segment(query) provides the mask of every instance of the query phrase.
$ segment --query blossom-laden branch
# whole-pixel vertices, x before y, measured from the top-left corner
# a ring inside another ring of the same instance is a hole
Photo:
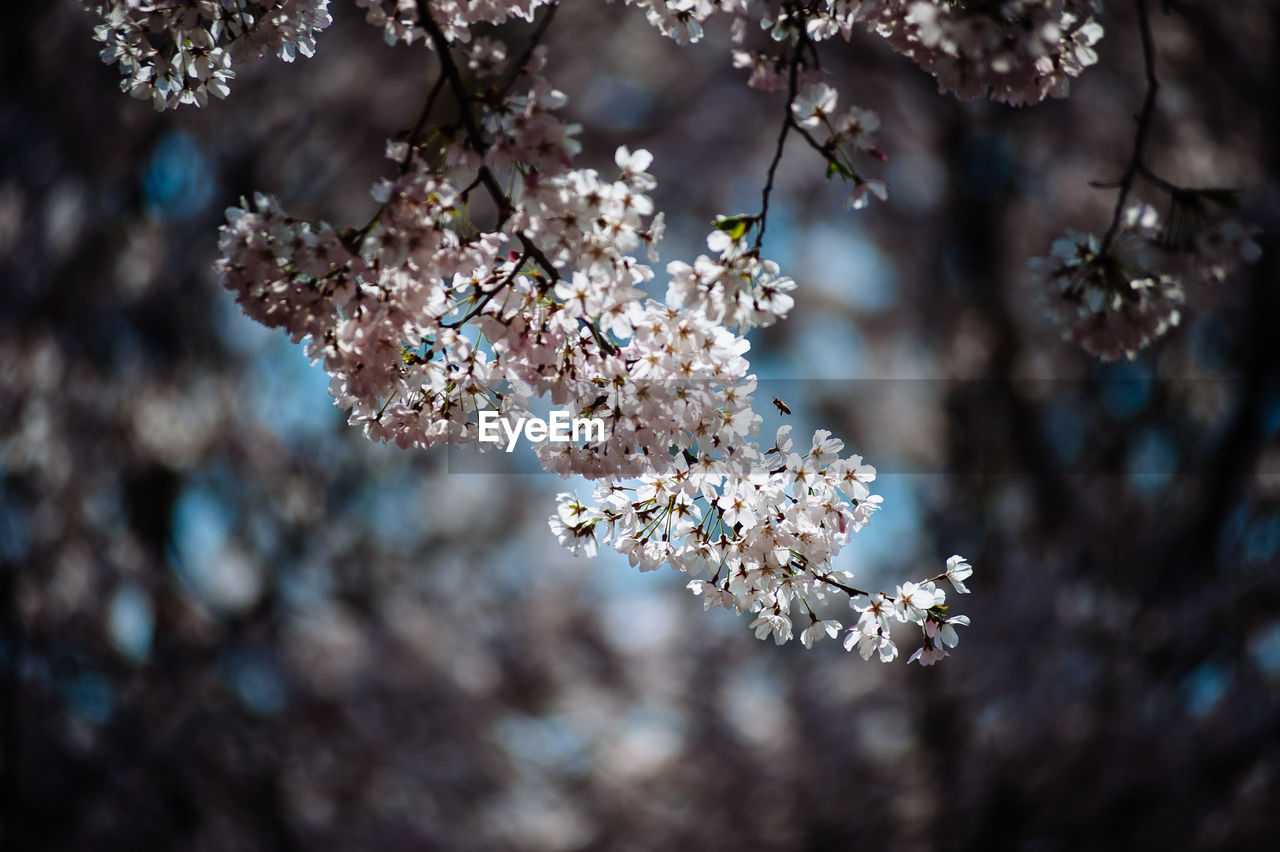
[[[1147,142],[1154,119],[1159,83],[1156,68],[1156,52],[1146,0],[1133,0],[1141,45],[1146,88],[1139,113],[1129,160],[1119,180],[1093,183],[1095,187],[1117,189],[1117,198],[1112,219],[1101,240],[1094,235],[1070,230],[1053,244],[1050,256],[1031,260],[1031,270],[1042,285],[1045,311],[1064,328],[1064,336],[1104,361],[1135,358],[1139,352],[1180,323],[1188,281],[1221,282],[1242,262],[1254,262],[1260,254],[1251,230],[1230,215],[1239,193],[1230,189],[1185,189],[1157,176],[1145,162]],[[1138,177],[1169,196],[1169,215],[1163,225],[1154,207],[1128,204],[1129,196]]]
[[[694,264],[672,261],[664,301],[648,299],[641,287],[655,272],[634,256],[641,247],[654,263],[665,226],[649,195],[656,185],[648,152],[617,149],[615,179],[574,167],[577,129],[555,116],[567,99],[542,76],[547,50],[540,44],[556,7],[547,8],[519,58],[507,63],[507,45],[472,29],[519,18],[532,23],[545,0],[356,0],[391,43],[426,44],[440,70],[408,135],[387,145],[397,175],[373,187],[380,210],[359,230],[292,219],[267,195],[228,211],[218,270],[248,316],[285,331],[331,374],[331,394],[369,438],[422,449],[444,443],[490,449],[479,433],[480,413],[496,414],[511,432],[538,396],[606,423],[605,435],[536,447],[545,470],[597,481],[591,506],[564,494],[550,526],[570,550],[591,553],[607,541],[645,571],[668,565],[693,577],[688,586],[708,603],[755,614],[750,628],[781,643],[791,637],[793,612],[810,617],[799,638],[806,646],[843,628],[821,608],[831,594],[843,595],[858,614],[844,645],[887,661],[896,657],[890,622],[913,623],[921,630],[922,646],[913,658],[927,665],[946,655],[965,617],[948,615],[939,581],[946,577],[959,592],[971,568],[957,555],[938,576],[876,596],[858,588],[831,561],[882,504],[870,490],[876,470],[822,429],[804,452],[792,452],[789,426],[779,431],[770,450],[758,446],[745,332],[787,316],[795,284],[760,254],[773,185],[788,134],[796,132],[828,162],[828,173],[856,181],[850,206],[863,206],[867,192],[884,197],[883,184],[863,180],[852,166],[857,152],[877,153],[870,140],[876,117],[855,108],[834,120],[835,91],[822,82],[815,42],[842,32],[878,4],[841,1],[765,3],[761,25],[790,47],[787,103],[759,214],[731,225],[720,220]],[[135,93],[152,93],[157,109],[203,100],[198,87],[231,76],[227,52],[242,42],[311,55],[311,33],[328,23],[325,0],[197,0],[182,11],[132,1],[92,4],[106,20],[98,36],[112,45]],[[739,43],[754,7],[745,0],[632,0],[665,35],[694,42],[713,13],[729,15]],[[487,230],[471,219],[470,192],[482,188],[497,211]],[[432,125],[436,104],[447,89],[458,106],[456,123]],[[181,56],[182,71],[156,79],[167,50]],[[221,77],[203,73],[206,59],[227,71]],[[469,90],[462,60],[481,92]]]
[[[226,98],[235,75],[233,64],[273,54],[290,63],[299,54],[309,58],[314,54],[316,36],[332,23],[327,0],[187,0],[183,2],[156,2],[145,0],[84,0],[84,5],[101,18],[93,36],[104,45],[101,55],[105,63],[118,65],[123,76],[121,89],[140,99],[150,100],[157,111],[184,105],[206,106],[209,96]]]
[[[854,185],[845,203],[846,209],[860,209],[866,206],[870,195],[887,200],[887,187],[882,180],[865,180],[854,167],[853,156],[859,152],[867,152],[882,160],[885,156],[873,145],[872,135],[880,121],[874,112],[853,107],[837,120],[833,120],[838,95],[832,87],[822,81],[816,46],[810,38],[804,15],[792,15],[789,30],[778,24],[774,33],[790,32],[791,52],[785,63],[780,59],[772,63],[774,67],[785,64],[787,99],[774,153],[767,171],[759,214],[751,217],[727,217],[717,224],[732,233],[740,223],[753,225],[755,229],[753,252],[760,252],[766,228],[770,198],[789,134],[796,132],[825,160],[828,178],[838,175]],[[734,64],[745,66],[753,61],[748,53],[737,51]],[[826,142],[819,142],[811,131],[822,127],[827,134]],[[756,85],[766,89],[772,87],[756,79]],[[803,77],[806,81],[804,93],[799,88]],[[813,65],[806,65],[806,50]]]
[[[880,121],[873,112],[853,106],[838,119],[833,118],[838,95],[832,87],[824,82],[817,49],[811,33],[822,31],[812,25],[822,20],[821,13],[812,5],[785,2],[780,5],[776,22],[772,24],[772,37],[789,46],[774,57],[734,50],[734,67],[753,69],[748,85],[767,91],[785,88],[787,94],[774,151],[767,169],[759,213],[719,217],[716,223],[718,229],[726,232],[735,240],[748,231],[754,229],[751,255],[758,256],[762,248],[775,181],[791,133],[796,133],[825,160],[827,179],[837,175],[854,185],[845,203],[845,209],[861,209],[867,205],[869,196],[887,200],[887,187],[882,180],[865,180],[855,167],[854,156],[864,151],[883,161],[885,157],[874,145],[871,135]],[[811,131],[824,128],[828,138],[821,143]],[[741,33],[735,30],[735,37],[741,43]]]
[[[1098,60],[1093,48],[1103,31],[1095,19],[1101,0],[763,0],[623,0],[642,10],[652,27],[683,45],[699,41],[713,17],[729,20],[735,41],[741,43],[747,30],[756,25],[782,41],[799,23],[811,45],[838,36],[848,39],[859,24],[936,77],[940,91],[1022,105],[1068,94],[1070,80]],[[328,0],[81,0],[102,21],[94,36],[104,44],[103,59],[121,67],[123,89],[161,109],[206,104],[209,96],[226,97],[238,63],[272,53],[287,61],[314,54],[316,35],[329,25]],[[550,0],[430,0],[428,16],[425,4],[400,0],[355,0],[370,23],[382,29],[388,44],[432,42],[426,21],[429,16],[452,45],[469,42],[475,28],[520,19],[530,22]],[[746,55],[754,86],[775,72],[766,54]],[[549,14],[540,26],[550,25]]]
[[[286,330],[332,375],[332,395],[369,437],[408,447],[460,444],[489,449],[479,438],[479,412],[494,412],[509,425],[520,421],[538,396],[607,423],[605,437],[537,447],[547,471],[583,475],[598,482],[591,506],[564,494],[551,528],[572,551],[591,553],[607,541],[646,571],[666,564],[695,578],[689,586],[710,601],[755,614],[751,629],[782,642],[791,637],[791,615],[798,610],[811,620],[799,634],[804,645],[839,632],[840,622],[816,615],[833,592],[845,595],[860,614],[845,643],[886,660],[896,655],[886,622],[868,622],[864,609],[896,605],[894,621],[914,623],[922,633],[921,663],[943,657],[963,619],[948,616],[935,581],[902,585],[894,595],[872,599],[830,562],[881,505],[869,488],[876,471],[822,430],[805,452],[791,452],[790,429],[782,429],[767,452],[757,445],[745,330],[786,316],[794,284],[749,247],[744,235],[715,230],[707,240],[713,255],[667,265],[671,278],[664,302],[647,299],[640,287],[654,272],[632,254],[643,246],[653,262],[664,225],[648,194],[655,187],[648,152],[618,149],[616,180],[573,166],[576,130],[554,117],[565,97],[541,76],[546,49],[537,47],[519,69],[487,67],[475,54],[497,52],[494,43],[455,44],[437,20],[423,13],[418,22],[440,65],[440,78],[458,103],[460,132],[431,163],[415,145],[390,145],[400,174],[374,188],[383,209],[357,240],[341,240],[331,226],[291,220],[269,197],[258,197],[252,209],[232,209],[222,237],[222,278],[251,317]],[[484,189],[498,210],[494,228],[480,231],[468,216],[455,174]],[[453,52],[461,50],[478,76],[501,79],[511,94],[471,95]]]

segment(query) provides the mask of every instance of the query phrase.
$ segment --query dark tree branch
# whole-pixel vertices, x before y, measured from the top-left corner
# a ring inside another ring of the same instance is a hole
[[[831,574],[820,574],[815,571],[812,573],[822,582],[843,592],[851,598],[860,596],[869,597],[870,593],[863,590],[852,587],[833,579]],[[891,597],[886,594],[886,598]]]
[[[462,80],[458,67],[451,54],[451,48],[446,36],[431,16],[424,0],[417,0],[423,26],[431,39],[442,64],[442,74],[447,79],[457,101],[468,144],[477,155],[482,156],[487,152],[487,146],[471,108],[471,96]],[[482,164],[477,171],[477,178],[499,209],[499,220],[496,227],[500,229],[514,210],[513,204],[488,166]],[[559,272],[540,249],[523,234],[519,234],[519,238],[525,251],[556,281],[560,278]]]
[[[1128,196],[1135,178],[1141,173],[1149,174],[1143,163],[1143,156],[1153,117],[1159,83],[1155,70],[1155,54],[1149,18],[1145,0],[1135,0],[1136,9],[1143,52],[1144,67],[1147,87],[1140,113],[1137,118],[1137,126],[1130,160],[1119,182],[1119,191],[1112,220],[1102,240],[1100,253],[1105,255],[1114,239],[1121,223]]]
[[[482,295],[473,308],[455,323],[440,322],[441,327],[457,329],[478,315],[491,300],[495,296],[510,285],[530,258],[530,252],[526,249],[516,262],[511,271],[489,291],[481,291]]]
[[[797,96],[798,88],[798,72],[804,38],[802,34],[793,51],[789,65],[789,75],[788,94],[784,109],[784,118],[779,133],[773,158],[768,169],[766,182],[762,192],[761,209],[755,220],[757,227],[752,251],[758,252],[761,247],[766,227],[770,199],[777,171],[783,155],[787,138],[792,129],[798,127],[794,119],[792,108]]]
[[[482,158],[488,149],[471,108],[472,98],[463,81],[458,67],[452,56],[448,39],[430,14],[426,0],[417,0],[421,23],[430,38],[442,63],[442,74],[446,78],[458,104],[462,123],[466,133],[468,146]],[[477,177],[500,211],[496,229],[500,230],[514,211],[514,206],[489,167],[482,163],[477,170]],[[559,271],[540,248],[524,232],[517,235],[525,254],[542,267],[553,282],[561,278]],[[603,351],[612,354],[618,352],[617,348],[604,339],[593,325],[593,335]]]
[[[402,177],[409,169],[413,160],[414,149],[421,140],[421,135],[426,126],[445,81],[444,73],[440,73],[432,87],[407,140],[407,149],[404,160],[400,163],[399,173]],[[356,253],[364,239],[378,222],[386,208],[384,203],[362,227],[344,236],[343,241],[349,251]]]
[[[483,156],[488,149],[470,106],[471,96],[464,83],[457,65],[451,54],[451,48],[447,38],[430,13],[426,0],[417,0],[421,23],[433,43],[442,66],[442,72],[455,96],[459,106],[460,115],[466,134],[468,146],[478,155]],[[499,229],[513,211],[511,203],[488,166],[483,164],[479,167],[477,176],[499,209]]]

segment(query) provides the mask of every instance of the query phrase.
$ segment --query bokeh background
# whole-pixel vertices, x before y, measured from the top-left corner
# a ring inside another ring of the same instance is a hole
[[[976,564],[959,648],[936,668],[864,662],[828,641],[811,651],[756,642],[742,617],[706,612],[672,572],[640,576],[616,555],[572,559],[546,528],[555,491],[588,487],[535,472],[524,459],[493,475],[451,473],[448,457],[370,445],[329,402],[325,375],[283,338],[244,319],[211,270],[223,208],[255,190],[276,193],[290,212],[345,225],[368,219],[385,139],[412,123],[437,68],[423,48],[390,47],[342,1],[314,59],[242,68],[228,101],[160,114],[118,92],[118,72],[99,63],[89,16],[71,1],[8,4],[0,42],[0,848],[8,850],[1167,849],[1271,849],[1280,820],[1280,308],[1276,237],[1280,211],[1280,6],[1260,0],[1184,3],[1154,19],[1162,86],[1149,162],[1181,185],[1243,187],[1241,214],[1261,227],[1262,260],[1217,288],[1196,290],[1183,325],[1133,363],[1106,367],[1057,339],[1024,268],[1066,227],[1105,230],[1115,194],[1088,187],[1123,168],[1142,91],[1141,54],[1129,3],[1108,3],[1100,63],[1074,83],[1071,99],[1020,110],[938,96],[929,77],[869,35],[824,46],[823,59],[844,99],[878,110],[891,202],[846,214],[818,159],[795,140],[781,171],[765,249],[801,284],[793,318],[751,337],[762,393],[788,401],[798,428],[828,427],[880,469],[885,508],[840,558],[868,586],[933,574],[953,551]],[[696,256],[713,215],[756,210],[783,99],[750,90],[729,63],[723,31],[682,50],[622,5],[570,0],[548,33],[552,80],[569,94],[589,165],[608,171],[616,145],[650,148],[670,229],[662,260]]]

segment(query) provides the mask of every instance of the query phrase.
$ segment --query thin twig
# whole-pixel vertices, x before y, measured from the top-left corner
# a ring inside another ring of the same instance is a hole
[[[794,121],[792,108],[798,94],[798,72],[803,44],[803,34],[794,49],[790,60],[788,92],[787,100],[784,106],[785,114],[779,133],[773,158],[767,173],[767,179],[762,192],[761,210],[756,218],[756,234],[752,250],[758,252],[761,248],[767,222],[770,198],[778,168],[783,155],[788,135],[793,128],[798,126]]]
[[[792,124],[794,129],[811,147],[829,161],[833,160],[833,153],[831,144],[824,145],[817,140],[807,128],[795,121],[793,115]]]
[[[1119,192],[1112,221],[1101,242],[1100,254],[1105,255],[1117,233],[1123,216],[1125,205],[1135,177],[1146,171],[1143,161],[1145,146],[1154,114],[1154,110],[1159,84],[1155,70],[1155,54],[1149,19],[1145,0],[1135,0],[1136,9],[1141,39],[1147,88],[1142,107],[1137,119],[1137,128],[1130,160],[1119,182]]]
[[[442,64],[442,70],[458,102],[460,114],[469,147],[480,157],[488,150],[470,106],[470,95],[463,82],[457,65],[452,56],[448,40],[430,13],[426,0],[417,0],[421,24],[431,39]],[[499,209],[499,228],[510,215],[512,208],[510,201],[487,165],[480,165],[477,175]]]
[[[830,574],[825,575],[819,574],[815,570],[814,575],[824,583],[840,590],[844,592],[851,597],[864,596],[869,597],[870,593],[844,584],[838,581],[832,579]]]
[[[414,149],[419,142],[422,133],[433,110],[437,98],[445,83],[445,75],[441,73],[432,87],[408,138],[405,158],[399,165],[399,174],[402,176],[407,173],[413,160]],[[362,227],[346,236],[343,241],[352,252],[358,252],[360,245],[380,219],[387,205],[383,203]]]

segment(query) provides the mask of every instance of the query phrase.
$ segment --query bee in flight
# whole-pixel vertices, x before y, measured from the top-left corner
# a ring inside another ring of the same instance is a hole
[[[772,401],[773,405],[784,415],[789,415],[792,413],[790,408],[778,398],[774,397]]]

